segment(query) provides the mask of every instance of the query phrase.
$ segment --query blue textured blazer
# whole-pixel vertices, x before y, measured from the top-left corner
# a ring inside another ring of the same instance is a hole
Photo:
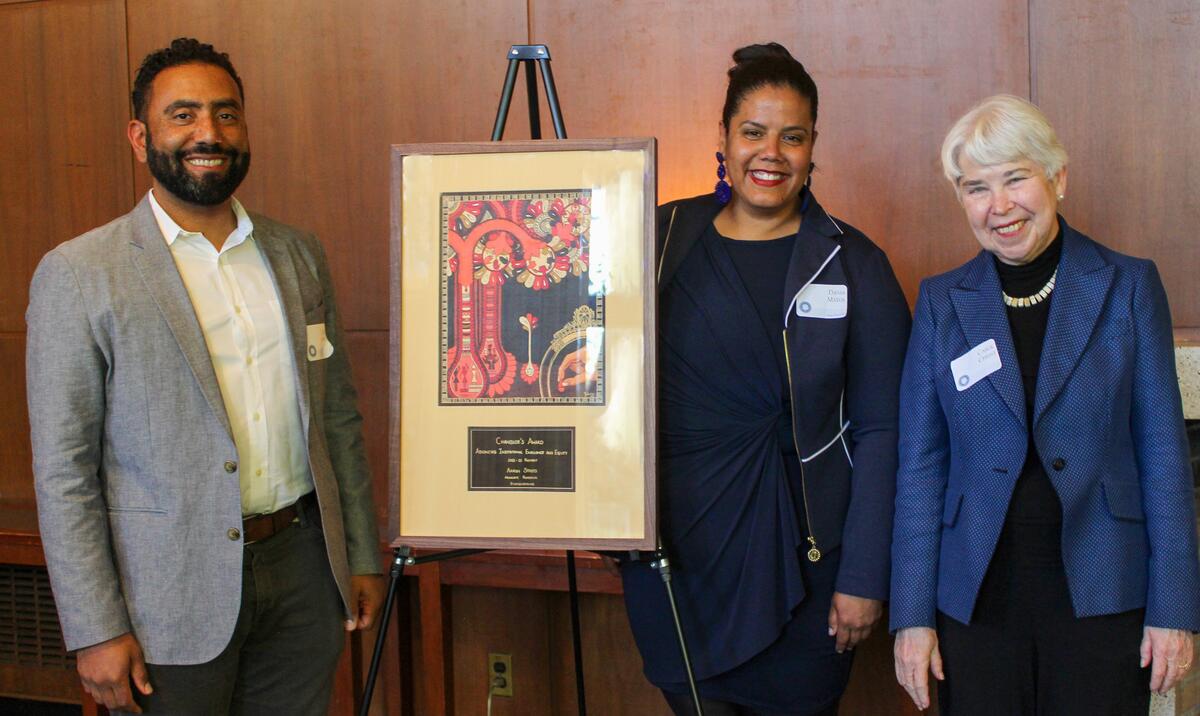
[[[1063,508],[1062,554],[1075,614],[1080,617],[1108,614],[1144,607],[1146,625],[1200,631],[1200,583],[1192,484],[1167,300],[1154,263],[1113,252],[1064,224],[1063,246],[1038,373],[1032,426],[1027,425],[1023,386],[992,254],[983,252],[960,268],[925,280],[921,285],[901,384],[900,453],[892,554],[890,629],[935,625],[935,609],[967,624],[1002,528],[1014,486],[1025,461],[1029,431]],[[963,391],[957,390],[949,363],[989,339],[995,339],[1002,367]]]

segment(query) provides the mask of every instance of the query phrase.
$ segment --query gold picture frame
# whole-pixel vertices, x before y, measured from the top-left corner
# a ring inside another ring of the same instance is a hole
[[[655,142],[653,138],[396,145],[392,147],[390,422],[390,536],[393,547],[506,548],[607,550],[654,549],[656,539],[655,426]]]

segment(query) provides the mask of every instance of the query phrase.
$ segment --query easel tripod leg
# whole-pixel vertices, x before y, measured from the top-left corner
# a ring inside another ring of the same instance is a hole
[[[404,568],[411,558],[411,550],[407,547],[401,547],[393,550],[393,560],[390,572],[390,578],[386,598],[380,616],[373,654],[358,716],[368,715],[381,661],[391,615]]]
[[[576,682],[578,716],[587,716],[582,655],[581,626],[579,608],[579,598],[574,551],[566,550],[566,557],[568,572],[569,598],[571,615],[574,659]]]
[[[563,118],[549,59],[538,59],[542,72],[543,81],[547,98],[547,102],[555,132],[556,139],[567,139],[567,136]]]
[[[509,63],[491,138],[492,141],[500,141],[503,135],[516,80],[517,73],[521,60],[511,59]]]
[[[540,111],[538,101],[537,78],[536,79],[537,69],[532,61],[525,60],[525,71],[530,131],[530,138],[536,140],[542,138],[541,131]]]
[[[672,614],[690,691],[697,716],[703,716],[704,712],[695,682],[695,678],[685,637],[682,627],[672,585],[669,559],[660,551],[655,555],[655,559],[650,565],[659,572],[666,589]]]

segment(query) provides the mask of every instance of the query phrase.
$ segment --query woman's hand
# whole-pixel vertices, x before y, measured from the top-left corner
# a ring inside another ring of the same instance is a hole
[[[1189,631],[1146,626],[1140,648],[1141,664],[1142,669],[1152,664],[1150,683],[1150,690],[1164,696],[1184,677],[1192,665],[1193,653],[1193,636]]]
[[[897,631],[894,649],[895,668],[897,680],[906,691],[919,709],[924,710],[930,707],[929,684],[928,676],[931,671],[938,680],[945,680],[936,631],[927,627],[911,627]]]
[[[868,637],[874,624],[878,621],[882,614],[882,601],[834,592],[828,618],[829,634],[836,637],[836,650],[839,654],[854,647]]]

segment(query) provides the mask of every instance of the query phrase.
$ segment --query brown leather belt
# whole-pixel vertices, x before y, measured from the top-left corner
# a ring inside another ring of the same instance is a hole
[[[300,517],[302,511],[307,515],[319,514],[315,508],[315,493],[311,492],[303,496],[296,502],[275,512],[248,517],[244,519],[242,532],[245,543],[258,542],[266,539],[285,529]]]

